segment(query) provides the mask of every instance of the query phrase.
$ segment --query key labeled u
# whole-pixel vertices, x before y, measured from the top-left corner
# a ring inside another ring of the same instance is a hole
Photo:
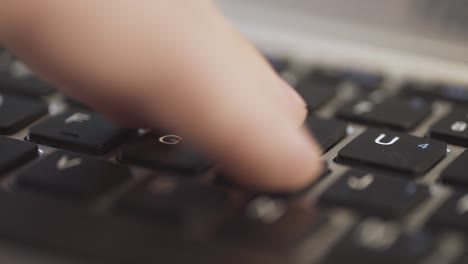
[[[395,144],[399,139],[399,137],[394,137],[392,140],[388,141],[384,141],[384,138],[386,138],[386,135],[384,134],[380,134],[380,136],[376,138],[375,143],[380,144],[378,145],[383,145],[387,146]]]

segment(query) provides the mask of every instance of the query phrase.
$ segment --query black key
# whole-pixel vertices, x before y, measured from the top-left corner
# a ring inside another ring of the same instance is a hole
[[[151,132],[145,135],[132,144],[125,146],[120,153],[119,160],[126,163],[147,167],[184,173],[195,173],[200,172],[208,168],[212,164],[209,160],[192,147],[185,143],[184,143],[182,138],[176,135],[168,135],[163,133]]]
[[[332,85],[326,84],[318,84],[310,81],[308,82],[303,82],[299,84],[296,88],[298,92],[303,98],[306,103],[309,110],[313,111],[319,108],[324,105],[328,102],[334,97],[336,93],[336,88]]]
[[[429,189],[425,186],[408,181],[404,179],[387,176],[380,174],[373,174],[356,170],[351,170],[344,175],[324,193],[320,201],[321,204],[329,206],[340,206],[351,207],[366,214],[382,216],[388,218],[399,218],[420,204],[430,196]]]
[[[35,121],[48,112],[48,108],[46,104],[42,101],[29,98],[12,95],[8,94],[0,93],[0,134],[10,134],[14,133]]]
[[[404,95],[416,96],[420,96],[428,99],[437,100],[445,100],[457,103],[464,105],[468,103],[468,87],[461,85],[454,84],[432,83],[426,83],[422,82],[410,81],[403,85],[401,92]]]
[[[33,96],[43,96],[52,94],[56,90],[52,86],[36,77],[31,76],[19,78],[15,78],[10,75],[6,73],[0,73],[0,90],[5,91],[10,93],[14,93],[22,95]]]
[[[362,88],[369,89],[374,89],[379,88],[382,84],[384,80],[384,78],[381,74],[364,70],[354,69],[348,69],[343,72],[343,79],[347,81],[351,82],[357,85]]]
[[[434,242],[432,237],[425,233],[403,234],[401,229],[395,222],[386,222],[372,218],[364,221],[346,236],[327,256],[322,264],[346,264],[350,263],[371,264],[417,264],[422,262],[426,257],[430,255],[434,247]]]
[[[347,104],[337,112],[338,117],[346,119],[355,122],[378,126],[385,127],[397,130],[406,131],[412,129],[430,115],[432,111],[431,103],[421,98],[416,97],[412,98],[404,98],[392,97],[380,103],[374,103],[369,100],[360,100]]]
[[[468,147],[468,108],[457,108],[451,112],[444,117],[436,123],[431,127],[429,133],[432,138],[435,138],[446,142],[452,144]]]
[[[421,138],[406,134],[382,130],[372,129],[368,129],[341,150],[338,154],[337,161],[357,166],[367,166],[393,170],[399,172],[414,175],[420,175],[427,171],[445,157],[447,150],[447,145],[442,142],[426,138]]]
[[[277,257],[273,258],[267,255],[225,246],[217,242],[205,241],[193,241],[165,227],[127,218],[117,217],[107,214],[89,213],[83,210],[62,202],[20,193],[7,193],[0,190],[0,233],[4,242],[20,246],[19,251],[27,255],[31,248],[55,255],[70,257],[70,262],[74,262],[75,258],[86,261],[83,263],[120,263],[124,264],[143,263],[190,263],[194,260],[201,263],[248,264],[276,264],[293,263]]]
[[[436,85],[432,83],[427,83],[416,81],[409,81],[404,83],[403,83],[401,88],[400,93],[402,96],[411,97],[420,97],[429,100],[441,99],[438,93],[438,89]]]
[[[230,198],[226,192],[211,186],[207,186],[185,180],[179,180],[175,178],[167,177],[157,177],[141,184],[122,197],[117,203],[117,209],[132,215],[139,216],[171,225],[183,226],[200,223],[212,223],[229,210],[232,206]]]
[[[129,169],[120,165],[97,159],[64,151],[58,151],[38,161],[33,166],[29,167],[18,176],[17,181],[18,185],[37,192],[62,196],[79,199],[91,199],[123,183],[131,177]]]
[[[13,168],[29,161],[33,159],[38,156],[38,148],[35,144],[18,140],[5,137],[0,137],[0,148],[2,152],[0,156],[0,173],[3,173]]]
[[[306,121],[306,124],[311,131],[314,135],[322,150],[325,152],[329,150],[347,135],[347,124],[341,121],[333,120],[322,119],[314,116],[309,116]]]
[[[468,195],[461,193],[456,193],[449,198],[434,214],[429,220],[427,224],[429,227],[435,230],[455,230],[462,231],[468,234]]]
[[[288,59],[287,61],[286,59],[279,57],[275,56],[265,55],[266,58],[275,71],[280,73],[286,70],[289,65]]]
[[[101,154],[106,152],[115,146],[132,133],[132,131],[115,126],[101,116],[85,110],[78,111],[69,111],[44,121],[30,128],[27,139],[34,142],[55,147],[94,154]]]
[[[317,68],[310,70],[305,76],[301,82],[320,85],[327,85],[327,86],[336,88],[337,87],[342,83],[344,78],[343,71],[338,69],[326,68]]]
[[[468,188],[468,176],[466,172],[468,161],[468,151],[465,151],[443,171],[441,175],[441,178],[444,183],[452,184],[457,187]]]
[[[465,254],[465,255],[458,259],[452,264],[464,264],[468,263],[468,254]]]
[[[242,208],[221,227],[219,233],[220,238],[225,241],[234,245],[249,248],[255,248],[277,252],[285,252],[293,250],[302,242],[326,223],[326,217],[315,210],[307,210],[290,207],[284,200],[271,198],[267,196],[260,196],[248,202],[246,206]]]

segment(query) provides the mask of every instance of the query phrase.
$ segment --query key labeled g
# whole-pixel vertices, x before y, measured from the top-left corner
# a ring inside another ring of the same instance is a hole
[[[166,135],[159,138],[159,142],[164,143],[162,144],[172,145],[176,145],[180,143],[183,140],[182,137],[175,135]]]
[[[399,139],[399,137],[395,137],[391,140],[386,142],[383,142],[383,140],[386,136],[385,134],[381,134],[380,136],[376,138],[375,143],[379,144],[380,145],[384,145],[389,146],[387,145],[392,145],[398,141]]]

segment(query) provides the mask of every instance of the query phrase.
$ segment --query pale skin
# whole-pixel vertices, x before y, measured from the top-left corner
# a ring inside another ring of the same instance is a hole
[[[320,174],[322,164],[317,145],[309,133],[301,126],[307,113],[305,105],[299,95],[276,74],[252,45],[247,42],[219,12],[212,1],[202,0],[86,0],[74,1],[52,0],[31,1],[27,0],[0,0],[0,43],[13,51],[36,72],[55,85],[62,91],[86,103],[115,122],[126,126],[156,128],[162,127],[181,135],[188,141],[198,146],[221,164],[237,182],[255,189],[278,192],[297,190],[311,182]]]

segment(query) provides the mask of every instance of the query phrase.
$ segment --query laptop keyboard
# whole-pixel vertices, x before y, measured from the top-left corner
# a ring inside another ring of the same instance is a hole
[[[315,136],[323,152],[326,168],[318,180],[297,193],[257,193],[230,182],[210,159],[184,142],[180,136],[160,131],[131,130],[118,127],[99,115],[56,92],[51,86],[31,75],[16,75],[12,66],[20,63],[12,58],[4,66],[0,78],[0,168],[0,240],[55,254],[104,263],[185,263],[191,261],[207,263],[306,263],[310,264],[373,263],[436,263],[459,264],[468,253],[465,239],[468,229],[468,178],[465,174],[465,165],[468,161],[468,119],[464,104],[468,103],[468,91],[457,85],[407,80],[392,90],[386,84],[389,76],[365,70],[319,65],[303,74],[295,70],[294,63],[271,56],[269,60],[279,73],[295,74],[299,81],[293,84],[306,101],[310,112],[305,124]]]

